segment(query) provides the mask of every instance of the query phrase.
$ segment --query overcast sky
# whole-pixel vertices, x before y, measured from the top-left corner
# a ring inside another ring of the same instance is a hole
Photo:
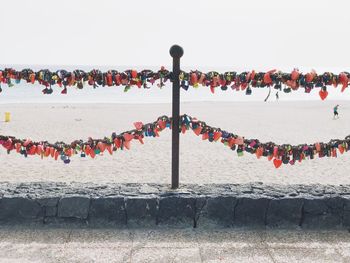
[[[130,0],[126,1],[100,0],[50,0],[15,0],[7,1],[1,0],[1,16],[0,64],[11,65],[17,64],[110,66],[131,65],[137,66],[146,65],[153,66],[170,65],[169,47],[176,42],[183,46],[185,53],[181,65],[198,68],[208,68],[253,69],[262,70],[276,68],[284,70],[291,70],[295,67],[305,70],[349,70],[350,24],[350,2],[345,0],[324,0],[310,1],[300,0],[286,1],[270,0],[230,1],[218,0],[214,1],[206,0],[195,1],[183,0],[172,1],[158,0]]]

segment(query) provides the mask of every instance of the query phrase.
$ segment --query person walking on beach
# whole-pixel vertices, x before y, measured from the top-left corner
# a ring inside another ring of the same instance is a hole
[[[336,105],[333,109],[334,115],[333,119],[338,119],[339,117],[338,113],[338,109],[339,105]]]

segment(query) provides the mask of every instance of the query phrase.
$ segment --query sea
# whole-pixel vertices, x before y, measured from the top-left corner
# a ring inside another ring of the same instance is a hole
[[[124,87],[120,86],[104,87],[100,86],[95,89],[86,83],[83,89],[78,89],[74,87],[68,87],[68,94],[61,94],[62,87],[53,86],[53,94],[43,94],[42,91],[45,87],[36,83],[34,84],[22,82],[9,88],[6,84],[1,84],[2,91],[0,94],[0,104],[15,103],[171,103],[172,99],[172,84],[168,81],[165,86],[160,88],[155,84],[148,89],[133,87],[128,91],[124,93]],[[238,91],[228,88],[225,92],[218,87],[213,95],[209,87],[200,86],[197,88],[181,89],[180,97],[182,102],[214,101],[218,102],[257,101],[264,101],[269,92],[269,88],[252,88],[252,95],[246,95],[245,91]],[[129,66],[94,66],[34,65],[0,65],[0,68],[10,67],[19,70],[26,68],[30,68],[34,70],[47,69],[54,71],[61,69],[69,70],[80,69],[87,71],[94,69],[99,69],[103,71],[114,69],[120,71],[131,69],[141,70],[146,69],[157,70],[161,67],[149,66],[139,66],[135,67]],[[320,100],[319,93],[319,88],[315,88],[309,93],[305,93],[303,89],[289,93],[279,92],[279,101],[299,101]],[[331,86],[327,89],[329,94],[326,100],[350,100],[350,87],[343,92],[340,92],[340,87],[335,88]],[[199,69],[204,72],[214,70],[219,72],[232,71],[242,72],[249,70],[239,67],[234,69],[224,68],[214,69],[207,67]],[[267,102],[271,102],[276,101],[276,90],[272,88],[271,93]],[[338,69],[317,71],[319,73],[327,71],[338,73],[342,71]],[[181,69],[187,71],[198,69],[195,67],[185,67]],[[171,66],[167,66],[167,70],[171,70]]]

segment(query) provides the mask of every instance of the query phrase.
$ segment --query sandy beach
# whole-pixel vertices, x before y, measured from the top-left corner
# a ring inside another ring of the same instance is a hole
[[[270,141],[295,144],[322,141],[327,142],[331,139],[342,138],[350,134],[350,101],[271,101],[266,103],[262,102],[186,102],[181,105],[181,112],[205,121],[210,125],[250,138],[256,138],[263,142]],[[69,165],[50,159],[41,160],[39,156],[24,157],[14,152],[9,155],[1,146],[0,155],[1,166],[0,181],[20,182],[49,181],[108,183],[106,182],[135,183],[170,183],[171,161],[171,130],[166,130],[157,138],[146,138],[143,146],[134,140],[129,151],[119,151],[113,155],[98,156],[94,159],[74,156]],[[266,158],[256,159],[255,155],[245,154],[241,157],[220,143],[211,143],[203,141],[192,132],[180,136],[180,183],[243,183],[260,181],[266,183],[289,184],[307,184],[311,183],[330,184],[350,184],[350,153],[345,153],[337,158],[326,158],[304,161],[293,166],[285,165],[277,169]],[[76,139],[99,138],[131,129],[135,121],[150,122],[165,114],[171,116],[171,104],[70,104],[66,103],[46,104],[41,103],[33,104],[0,104],[0,135],[12,135],[22,138],[30,137],[34,140],[63,141],[70,142]],[[339,103],[340,116],[339,120],[332,120],[332,107]],[[11,112],[11,120],[8,124],[4,122],[4,112]]]

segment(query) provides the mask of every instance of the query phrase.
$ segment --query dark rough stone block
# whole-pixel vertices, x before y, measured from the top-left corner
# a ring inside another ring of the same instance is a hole
[[[193,226],[194,222],[195,212],[195,202],[196,202],[194,197],[178,195],[168,196],[160,198],[159,202],[158,221],[157,223],[184,223]]]
[[[348,227],[349,229],[350,225],[350,211],[344,211],[343,214],[343,222],[342,222],[344,227]]]
[[[201,221],[213,221],[225,226],[232,226],[234,217],[234,207],[236,203],[236,198],[232,196],[209,196],[206,201],[200,213],[198,220],[197,219],[199,226]],[[197,211],[200,209],[197,207]]]
[[[239,198],[234,211],[234,226],[261,226],[265,225],[267,208],[271,199],[263,197],[259,198],[249,197],[243,197]]]
[[[50,217],[57,216],[57,208],[59,200],[59,198],[57,197],[46,197],[48,198],[37,199],[36,201],[42,206],[44,210],[44,214],[46,217]]]
[[[89,214],[89,222],[95,224],[95,223],[104,222],[114,223],[118,225],[126,225],[126,217],[125,208],[124,197],[120,196],[116,196],[114,197],[107,197],[95,198],[91,199],[91,204]]]
[[[342,197],[344,206],[344,210],[349,211],[350,211],[350,196],[344,196]]]
[[[81,196],[71,196],[69,197],[64,197],[59,200],[58,207],[58,217],[62,217],[63,218],[68,217],[72,217],[80,219],[85,219],[89,216],[88,215],[90,203],[90,199],[89,197]]]
[[[128,223],[147,224],[151,223],[156,224],[157,206],[157,198],[155,197],[140,196],[138,197],[130,197],[126,199],[126,211]]]
[[[348,196],[342,198],[343,200],[343,205],[344,203],[343,210],[343,222],[342,222],[344,227],[350,227],[350,197]]]
[[[324,198],[312,198],[310,199],[305,199],[304,202],[304,213],[307,213],[317,215],[326,214],[328,210],[328,206],[327,206]]]
[[[42,206],[57,206],[58,204],[58,202],[60,198],[58,197],[47,197],[45,198],[37,199],[36,201]]]
[[[205,213],[205,209],[207,202],[207,198],[204,196],[196,196],[195,205],[195,215],[193,228],[194,227],[195,229],[198,225],[199,220],[202,214]]]
[[[3,197],[0,201],[0,221],[7,221],[11,222],[12,221],[35,220],[42,220],[44,214],[42,208],[35,200],[29,199],[25,197]]]
[[[51,224],[59,226],[74,225],[81,227],[105,227],[110,225],[128,227],[135,223],[148,225],[156,223],[200,227],[206,224],[218,224],[225,226],[243,226],[254,227],[258,226],[284,227],[300,225],[305,228],[323,229],[327,228],[350,227],[350,185],[331,186],[315,185],[291,185],[287,187],[282,185],[265,185],[261,183],[237,184],[182,185],[180,189],[175,190],[169,190],[169,185],[147,184],[116,184],[100,185],[89,183],[0,183],[0,224],[37,223]]]
[[[267,215],[266,219],[267,226],[273,227],[288,226],[299,226],[302,215],[303,199],[299,198],[283,198],[279,199],[272,199],[267,210]]]
[[[47,206],[49,207],[45,207],[45,215],[46,217],[50,217],[57,216],[57,206],[53,207],[51,206]]]
[[[309,228],[334,228],[338,227],[342,224],[343,210],[343,206],[344,202],[342,198],[338,197],[326,197],[322,198],[305,199],[304,202],[303,214],[302,227]]]
[[[89,226],[87,220],[71,217],[60,218],[58,217],[45,217],[43,221],[44,224],[50,227],[59,227],[59,228],[68,226],[70,227],[85,228]]]

